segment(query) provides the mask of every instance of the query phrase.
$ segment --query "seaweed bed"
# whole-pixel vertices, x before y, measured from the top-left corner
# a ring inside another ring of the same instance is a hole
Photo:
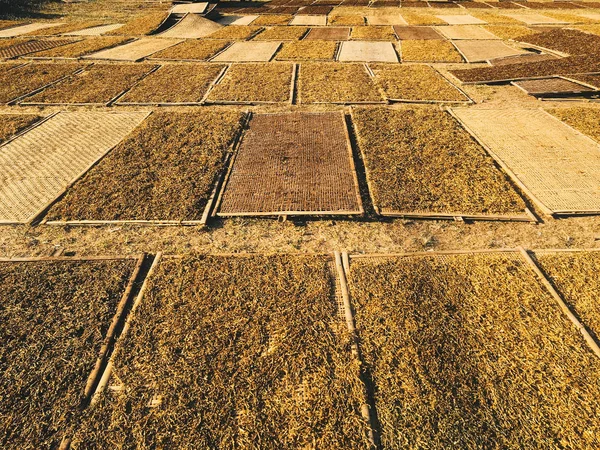
[[[543,288],[519,254],[499,254],[353,259],[350,268],[350,285],[362,355],[374,383],[374,397],[381,430],[382,447],[387,449],[446,448],[474,449],[493,448],[596,448],[600,445],[600,386],[597,381],[600,374],[600,362],[549,294]]]
[[[285,102],[290,101],[292,73],[293,65],[289,63],[251,63],[247,64],[232,64],[219,83],[215,85],[209,95],[208,100],[214,102]]]
[[[211,84],[226,66],[215,64],[169,64],[162,67],[148,76],[119,99],[118,103],[147,103],[151,104],[186,103],[197,103],[201,101]]]
[[[363,64],[352,63],[348,64],[330,63],[303,63],[300,67],[298,85],[299,98],[302,103],[349,103],[372,102],[382,102],[383,98],[372,78],[368,74]]]
[[[243,114],[235,110],[205,109],[180,113],[166,112],[154,113],[125,140],[116,147],[96,166],[67,191],[65,196],[48,211],[48,220],[196,220],[200,219],[218,175],[224,168],[225,154],[241,127]]]
[[[585,325],[591,329],[597,339],[600,335],[600,304],[598,300],[600,296],[600,285],[598,281],[598,274],[600,270],[600,252],[558,252],[554,253],[536,252],[535,257],[538,263],[562,295],[565,300],[573,309]]]
[[[155,66],[144,64],[96,64],[78,74],[52,86],[28,98],[25,102],[38,103],[82,103],[105,104],[133,85],[152,70]]]
[[[21,131],[32,125],[42,118],[38,115],[34,114],[0,114],[0,144]]]
[[[73,448],[215,448],[294,449],[305,448],[368,449],[367,428],[358,411],[364,397],[357,360],[351,357],[351,340],[344,321],[338,315],[327,258],[316,256],[190,256],[182,259],[164,259],[151,279],[147,293],[137,311],[129,333],[116,352],[113,382],[120,382],[125,389],[118,393],[110,391],[93,407],[73,441]],[[160,396],[160,404],[152,408],[147,407],[149,401]]]
[[[133,269],[134,260],[108,260],[104,261],[72,261],[0,262],[0,297],[2,304],[0,311],[0,374],[0,390],[2,397],[0,404],[0,442],[3,448],[25,449],[56,448],[76,418],[83,401],[86,382],[94,367],[102,344]]]
[[[448,113],[432,107],[419,107],[394,110],[382,108],[359,108],[353,111],[353,120],[357,133],[359,146],[362,152],[374,202],[383,211],[422,213],[503,214],[522,212],[525,208],[524,201],[515,190],[501,170],[496,167],[493,160]]]

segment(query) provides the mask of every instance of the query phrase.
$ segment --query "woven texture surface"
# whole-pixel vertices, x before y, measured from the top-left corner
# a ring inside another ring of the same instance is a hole
[[[466,126],[501,159],[536,198],[552,212],[573,212],[600,211],[600,146],[543,111],[537,110],[494,110],[454,109],[455,113]]]
[[[442,26],[435,28],[449,39],[461,40],[468,39],[472,40],[479,39],[487,40],[492,39],[499,39],[497,36],[479,26],[473,25],[463,25],[459,26]]]
[[[565,22],[542,14],[536,13],[531,13],[503,13],[503,15],[507,16],[525,23],[529,25],[544,24],[556,24],[565,23]]]
[[[499,40],[459,40],[454,42],[454,44],[464,56],[468,62],[480,62],[503,57],[515,56],[527,53],[526,51],[510,47]]]
[[[95,161],[107,152],[145,119],[146,113],[133,112],[117,113],[85,112],[63,112],[0,148],[0,221],[15,222],[28,222],[51,201],[56,198],[67,185],[72,182]]]
[[[29,41],[6,48],[0,49],[0,58],[12,58],[57,47],[59,46],[68,44],[75,41],[71,39],[62,39],[58,40],[39,40]]]
[[[394,30],[396,34],[400,40],[440,40],[444,37],[438,33],[435,29],[431,27],[421,26],[393,26]]]
[[[346,41],[342,43],[338,59],[343,62],[398,62],[398,58],[391,42]]]
[[[108,25],[103,25],[95,27],[88,28],[81,30],[71,32],[65,34],[73,36],[99,36],[103,34],[117,29],[123,26],[123,24],[110,24]]]
[[[343,116],[339,113],[280,113],[254,116],[240,146],[231,174],[225,188],[219,212],[227,214],[245,213],[322,212],[360,212],[355,181]]]
[[[593,92],[593,89],[571,81],[559,78],[549,78],[547,79],[518,81],[518,82],[513,83],[528,93],[533,95],[556,94],[563,94],[587,92]]]
[[[111,60],[132,61],[136,61],[157,52],[165,49],[179,42],[178,40],[166,39],[143,38],[120,46],[94,53],[85,58]]]
[[[33,23],[11,28],[0,31],[0,38],[20,36],[26,34],[46,28],[52,27],[64,24],[65,23]]]
[[[280,45],[280,42],[235,42],[232,46],[228,48],[223,52],[216,56],[212,61],[223,62],[269,62]]]
[[[486,22],[473,16],[468,14],[462,15],[438,15],[436,16],[451,25],[459,25],[480,24],[485,24]]]

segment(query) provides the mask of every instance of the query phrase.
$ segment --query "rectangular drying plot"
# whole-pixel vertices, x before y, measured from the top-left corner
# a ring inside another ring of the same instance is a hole
[[[162,105],[175,104],[196,104],[202,101],[210,86],[224,69],[225,65],[213,64],[171,64],[163,66],[136,85],[118,100],[118,104],[158,104]]]
[[[545,213],[558,215],[600,213],[600,145],[542,110],[507,109],[456,109],[452,111],[464,125],[488,150],[492,155],[511,175]]]
[[[33,220],[75,181],[145,119],[148,113],[130,112],[115,113],[97,112],[61,112],[14,140],[0,147],[0,223],[27,223]]]
[[[460,217],[466,219],[532,221],[525,212],[526,205],[505,175],[496,166],[493,160],[449,114],[435,107],[394,110],[386,108],[356,108],[352,114],[359,146],[363,156],[367,179],[376,211],[384,216],[450,219]]]
[[[374,402],[381,429],[382,447],[391,450],[405,449],[415,442],[422,448],[458,448],[466,450],[521,447],[525,441],[532,448],[544,448],[548,442],[568,442],[574,448],[594,448],[598,442],[600,411],[599,360],[523,258],[515,252],[351,258],[349,282],[362,356],[374,383]]]
[[[8,47],[0,49],[0,58],[13,58],[61,46],[75,42],[73,39],[46,39],[42,40],[34,40],[25,42]]]
[[[391,42],[348,41],[345,41],[341,43],[338,60],[342,62],[398,62],[398,57]]]
[[[258,114],[253,117],[241,143],[222,193],[221,201],[217,212],[219,216],[269,215],[345,215],[362,213],[362,208],[352,154],[343,113],[281,113],[277,114]]]
[[[546,79],[517,81],[512,83],[514,85],[518,87],[528,94],[538,97],[554,97],[589,94],[596,92],[596,89],[568,80],[561,78],[548,78]]]
[[[323,27],[311,28],[308,34],[304,38],[304,40],[317,40],[340,41],[344,41],[349,39],[350,33],[350,27],[335,27]]]
[[[600,271],[600,252],[596,250],[586,250],[582,251],[535,251],[535,259],[542,270],[556,288],[566,302],[585,325],[596,337],[600,337],[600,286],[598,275]]]
[[[6,38],[20,36],[47,28],[54,27],[59,25],[63,25],[65,23],[30,23],[32,24],[23,25],[2,30],[0,30],[0,38]]]
[[[506,16],[520,21],[529,25],[552,24],[565,24],[566,22],[541,14],[537,13],[529,13],[531,12],[523,13],[513,12],[502,13]]]
[[[97,64],[42,91],[26,99],[22,104],[86,104],[105,105],[128,89],[154,69],[155,66],[144,64]]]
[[[138,61],[155,53],[181,42],[180,40],[157,38],[143,38],[138,40],[122,45],[88,55],[84,58],[95,59],[126,61]]]
[[[503,42],[499,40],[458,40],[453,42],[458,51],[463,55],[467,62],[473,63],[478,62],[482,62],[493,59],[527,54],[528,52],[525,50],[508,46]]]
[[[74,36],[100,36],[105,33],[116,30],[124,25],[122,24],[109,24],[107,25],[102,25],[81,30],[69,32],[65,35]]]
[[[13,101],[25,95],[38,90],[48,85],[68,76],[83,67],[78,64],[29,64],[21,67],[16,67],[13,65],[4,65],[0,66],[0,103],[5,103]]]
[[[70,188],[62,199],[50,208],[46,216],[48,224],[77,223],[81,224],[123,222],[155,224],[200,225],[205,223],[215,186],[224,170],[231,145],[239,134],[245,115],[237,110],[204,108],[199,111],[177,112],[155,112],[140,126]]]
[[[225,50],[212,59],[212,61],[219,62],[269,62],[281,44],[280,42],[263,42],[251,41],[249,42],[236,42]]]
[[[346,448],[365,450],[372,448],[366,437],[369,427],[360,415],[364,389],[359,377],[360,364],[351,356],[351,337],[339,313],[334,296],[335,282],[329,271],[329,258],[320,256],[248,256],[165,257],[148,280],[146,293],[140,302],[128,333],[117,345],[109,386],[89,409],[71,444],[72,449],[111,448],[114,442],[129,442],[133,448],[146,447],[159,448],[167,441],[175,448],[230,448],[233,441],[245,448]],[[124,388],[117,392],[112,386]]]
[[[18,133],[23,131],[41,119],[41,117],[35,114],[22,114],[0,113],[0,144],[14,136]]]
[[[426,26],[393,26],[394,30],[398,39],[403,40],[438,40],[443,39],[443,36],[438,33],[434,28]]]
[[[81,404],[90,398],[94,382],[98,381],[100,365],[113,342],[116,323],[122,315],[129,297],[128,292],[137,272],[135,259],[101,258],[82,259],[54,258],[20,258],[16,260],[0,259],[0,297],[2,301],[0,316],[3,337],[0,346],[0,390],[2,394],[0,409],[3,425],[0,429],[0,438],[4,448],[59,448],[63,438],[67,438],[79,415]]]
[[[446,22],[450,25],[467,25],[486,24],[487,22],[468,14],[462,15],[436,15],[436,17]]]
[[[461,40],[466,39],[470,40],[481,39],[485,40],[494,39],[500,39],[495,35],[480,26],[470,25],[462,25],[458,26],[444,26],[436,27],[437,30],[449,39],[454,40]]]
[[[213,103],[231,103],[250,104],[291,102],[293,83],[294,65],[289,63],[248,63],[244,64],[232,64],[224,75],[210,92],[207,101]]]

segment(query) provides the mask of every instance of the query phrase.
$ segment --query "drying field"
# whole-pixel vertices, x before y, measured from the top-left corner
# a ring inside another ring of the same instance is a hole
[[[116,37],[107,36],[105,37],[96,37],[49,49],[34,53],[32,56],[38,58],[78,58],[94,52],[110,48],[126,43],[130,38],[114,36]]]
[[[115,260],[63,261],[59,260],[16,262],[0,261],[0,296],[2,303],[0,318],[2,325],[2,343],[0,347],[0,389],[2,393],[0,439],[4,448],[57,448],[77,418],[79,410],[89,394],[87,383],[100,355],[102,346],[134,268],[134,260]]]
[[[300,66],[298,85],[298,95],[300,103],[379,103],[383,101],[382,95],[363,64],[310,63],[305,63]]]
[[[301,41],[284,43],[281,50],[276,54],[276,59],[282,61],[288,61],[333,60],[337,49],[337,43],[333,41],[309,40],[305,40]]]
[[[186,40],[186,41],[153,54],[151,59],[177,60],[200,61],[205,61],[212,57],[224,49],[229,45],[229,42],[225,41]]]
[[[370,67],[375,75],[376,80],[380,85],[389,99],[397,101],[432,102],[463,102],[468,101],[467,97],[463,94],[454,86],[431,67],[426,65],[399,65],[381,64],[377,65],[371,64]]]
[[[492,159],[449,114],[436,108],[426,108],[392,110],[383,108],[354,110],[352,115],[360,149],[363,155],[366,172],[374,204],[383,214],[400,215],[438,214],[451,216],[517,216],[525,210],[525,203]]]
[[[129,36],[134,36],[147,35],[159,27],[166,18],[168,16],[163,12],[157,12],[140,16],[130,21],[125,25],[115,30],[107,32],[106,35]]]
[[[198,65],[180,64],[169,64],[162,67],[148,76],[130,90],[118,100],[118,104],[188,104],[199,103],[204,97],[212,83],[227,66],[215,64]]]
[[[436,62],[459,63],[463,61],[461,56],[453,45],[447,41],[430,39],[432,40],[404,40],[400,45],[401,58],[403,62]]]
[[[80,73],[54,85],[26,99],[25,103],[44,104],[106,104],[129,88],[156,67],[151,65],[121,64],[96,64]]]
[[[600,252],[536,252],[535,257],[539,265],[577,315],[596,337],[600,336],[600,305],[598,301],[600,293],[600,285],[597,280],[600,267]]]
[[[208,256],[163,260],[151,280],[127,335],[116,352],[112,382],[123,383],[121,392],[108,391],[91,410],[73,441],[73,449],[119,447],[271,448],[290,449],[306,448],[368,449],[367,428],[358,412],[364,397],[358,366],[350,351],[351,340],[344,321],[339,318],[327,258],[314,256],[265,256],[231,257]],[[154,407],[146,407],[153,398],[160,399]]]
[[[265,30],[258,34],[253,40],[258,41],[264,40],[283,41],[290,40],[292,41],[301,39],[308,31],[308,28],[302,27],[294,27],[276,26]]]
[[[35,90],[45,86],[69,75],[82,68],[82,66],[77,64],[66,63],[64,64],[31,64],[20,67],[10,66],[0,66],[0,103],[7,103]]]
[[[377,40],[388,41],[395,41],[396,39],[392,26],[357,26],[352,28],[351,39],[377,41]]]
[[[218,175],[223,169],[228,148],[239,131],[243,117],[239,112],[222,110],[204,110],[195,112],[177,113],[154,113],[124,141],[70,189],[64,197],[49,210],[48,219],[62,221],[85,220],[103,221],[126,220],[150,220],[163,221],[200,220]]]
[[[0,144],[1,144],[8,139],[32,125],[41,119],[40,116],[33,114],[0,114]]]
[[[268,64],[258,63],[251,63],[247,64],[232,64],[220,81],[214,87],[209,94],[208,101],[218,103],[278,103],[290,101],[292,79],[294,67],[288,63],[272,63]]]
[[[498,254],[365,258],[352,258],[350,268],[350,287],[363,359],[372,376],[374,387],[374,402],[381,427],[382,447],[386,449],[425,448],[520,448],[526,441],[534,447],[593,448],[599,446],[598,429],[600,388],[596,380],[600,373],[600,361],[588,348],[576,329],[541,285],[519,254]]]

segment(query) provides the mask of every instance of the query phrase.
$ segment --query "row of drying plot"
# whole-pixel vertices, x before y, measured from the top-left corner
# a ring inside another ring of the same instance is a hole
[[[0,103],[26,105],[166,105],[239,104],[351,104],[399,102],[471,103],[465,93],[429,65],[405,65],[310,62],[299,64],[280,62],[267,64],[261,63],[215,64],[208,63],[151,65],[147,64],[97,64],[85,66],[74,64],[52,64],[36,63],[25,65],[0,65]]]
[[[596,251],[504,251],[379,255],[221,255],[147,258],[145,270],[144,258],[28,258],[0,260],[0,315],[3,331],[0,349],[1,418],[0,437],[4,449],[41,448],[84,449],[99,448],[333,448],[338,449],[383,448],[598,448],[600,444],[600,351],[596,341],[600,328],[598,304],[600,253]]]
[[[600,144],[566,124],[573,123],[598,140],[599,109],[555,110],[567,123],[542,110],[457,108],[448,112],[434,107],[396,109],[364,107],[353,109],[348,117],[341,112],[246,114],[233,109],[215,108],[177,112],[60,112],[34,124],[30,129],[0,145],[0,223],[9,224],[41,222],[54,225],[125,223],[204,225],[210,217],[253,216],[363,216],[363,202],[368,194],[377,214],[384,216],[447,219],[537,221],[527,207],[524,192],[542,213],[550,215],[593,214],[600,212]],[[0,115],[5,137],[40,120],[32,115]],[[364,163],[363,198],[354,161]],[[357,148],[353,148],[350,133],[357,137]]]

